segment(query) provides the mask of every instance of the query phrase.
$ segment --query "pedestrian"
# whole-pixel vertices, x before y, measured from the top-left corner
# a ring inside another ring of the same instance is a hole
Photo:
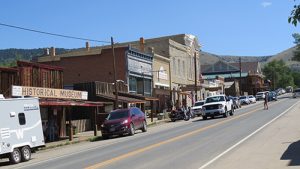
[[[264,109],[268,110],[268,92],[265,93],[264,104]]]

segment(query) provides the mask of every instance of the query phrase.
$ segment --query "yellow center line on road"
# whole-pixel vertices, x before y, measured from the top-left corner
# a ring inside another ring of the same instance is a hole
[[[103,167],[107,165],[135,155],[139,154],[148,150],[150,150],[168,143],[174,142],[180,139],[185,138],[192,135],[202,132],[209,129],[223,124],[233,120],[238,119],[245,116],[253,113],[257,111],[258,110],[262,110],[263,107],[260,107],[255,109],[240,115],[232,117],[232,118],[224,120],[208,126],[201,128],[185,134],[169,139],[152,145],[142,148],[135,150],[130,152],[111,159],[104,161],[94,165],[90,166],[84,169],[94,169]],[[278,101],[269,105],[270,106],[274,104],[277,104],[283,101],[284,100],[279,100],[281,101]]]

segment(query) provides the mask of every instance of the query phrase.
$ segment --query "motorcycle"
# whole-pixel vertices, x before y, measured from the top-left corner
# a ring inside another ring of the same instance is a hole
[[[175,110],[174,111],[173,109],[169,115],[169,117],[173,123],[174,122],[177,120],[183,120],[187,121],[190,120],[190,119],[195,117],[194,113],[189,109],[188,110],[183,108]]]

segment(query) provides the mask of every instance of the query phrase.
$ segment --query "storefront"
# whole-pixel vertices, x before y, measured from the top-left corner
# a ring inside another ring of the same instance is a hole
[[[90,130],[94,130],[96,136],[97,126],[97,114],[104,105],[104,103],[100,102],[95,102],[87,101],[88,93],[84,91],[69,90],[48,88],[44,88],[23,86],[12,86],[12,97],[40,97],[40,106],[42,122],[43,130],[45,138],[47,142],[56,141],[63,138],[68,137],[71,141],[73,138],[73,134]]]

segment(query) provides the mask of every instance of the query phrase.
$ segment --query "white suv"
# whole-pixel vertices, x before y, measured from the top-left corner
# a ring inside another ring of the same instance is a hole
[[[204,105],[205,101],[206,100],[203,100],[195,102],[194,106],[191,108],[192,112],[196,115],[198,116],[202,115],[202,106]]]
[[[260,99],[264,99],[265,97],[265,93],[267,92],[258,92],[255,97],[256,97],[256,100],[259,101]]]
[[[208,116],[212,118],[213,118],[216,116],[223,115],[223,117],[227,117],[230,114],[232,117],[234,109],[233,108],[233,101],[226,96],[224,95],[216,95],[214,96],[213,96],[206,98],[205,104],[202,107],[202,114],[203,120],[206,120]]]

